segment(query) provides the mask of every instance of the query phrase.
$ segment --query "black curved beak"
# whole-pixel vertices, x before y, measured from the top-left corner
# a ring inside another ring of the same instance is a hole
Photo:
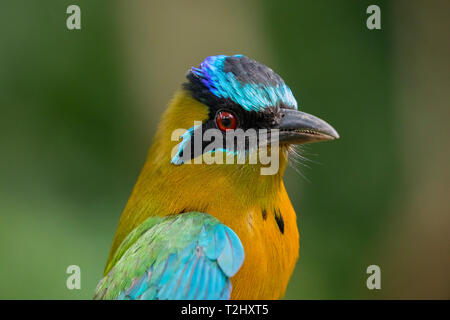
[[[279,131],[279,142],[282,144],[301,144],[325,141],[338,139],[339,135],[335,129],[329,124],[323,120],[307,113],[292,109],[281,109],[284,115],[280,122],[278,127]]]

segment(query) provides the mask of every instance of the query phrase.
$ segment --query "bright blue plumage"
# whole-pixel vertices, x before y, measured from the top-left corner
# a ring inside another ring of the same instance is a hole
[[[272,107],[281,104],[292,108],[297,109],[297,102],[290,89],[278,75],[274,73],[271,69],[252,60],[242,55],[235,55],[231,57],[225,55],[209,56],[201,63],[200,68],[192,68],[192,72],[202,79],[202,83],[215,95],[219,98],[228,98],[232,100],[243,108],[248,111],[261,111],[268,107]]]
[[[172,157],[171,162],[172,164],[179,165],[183,164],[184,162],[181,156],[181,155],[185,148],[187,144],[190,140],[194,134],[194,130],[200,126],[193,126],[190,128],[181,136],[180,137],[182,140],[178,146],[178,150],[176,154]]]
[[[203,213],[193,212],[176,216],[172,216],[163,218],[155,217],[150,218],[128,236],[124,243],[118,251],[121,256],[109,273],[102,279],[97,290],[96,298],[117,299],[229,299],[231,292],[231,284],[230,279],[240,268],[244,260],[244,252],[243,247],[237,235],[230,229],[211,216]],[[127,282],[131,277],[132,283]]]

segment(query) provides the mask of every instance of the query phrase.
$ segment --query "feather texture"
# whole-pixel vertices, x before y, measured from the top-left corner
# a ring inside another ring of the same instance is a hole
[[[297,109],[297,102],[290,89],[284,82],[281,77],[268,67],[257,62],[242,55],[226,56],[227,55],[208,56],[201,64],[199,68],[193,67],[190,71],[197,76],[209,91],[219,98],[228,98],[232,100],[243,108],[248,111],[262,111],[266,108],[275,106],[281,104],[292,108]]]
[[[162,300],[171,299],[230,299],[232,286],[230,279],[242,266],[244,259],[244,249],[238,236],[229,228],[221,223],[216,218],[204,213],[190,212],[174,216],[160,217],[151,217],[130,233],[120,246],[105,277],[101,280],[97,288],[95,299],[158,299]]]

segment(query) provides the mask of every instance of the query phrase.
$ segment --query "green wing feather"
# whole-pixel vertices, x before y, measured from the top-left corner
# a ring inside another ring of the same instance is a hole
[[[109,271],[97,286],[95,299],[229,299],[231,292],[231,284],[230,279],[240,268],[244,259],[244,252],[243,247],[237,235],[229,228],[208,214],[196,212],[190,212],[173,216],[149,218],[130,233],[118,249],[116,254],[108,267]]]

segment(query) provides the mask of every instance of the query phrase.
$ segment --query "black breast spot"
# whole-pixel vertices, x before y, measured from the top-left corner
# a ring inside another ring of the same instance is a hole
[[[284,221],[280,211],[278,210],[277,209],[274,213],[275,220],[281,233],[284,234]]]

